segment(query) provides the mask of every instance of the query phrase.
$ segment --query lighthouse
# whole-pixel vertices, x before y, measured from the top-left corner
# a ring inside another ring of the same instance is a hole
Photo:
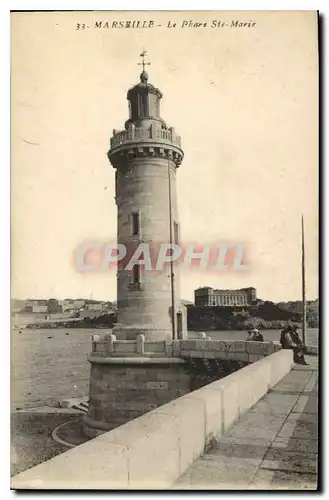
[[[133,258],[139,248],[150,248],[160,251],[164,246],[180,248],[180,230],[177,206],[176,176],[183,159],[181,140],[173,127],[169,127],[160,115],[160,103],[163,93],[150,83],[146,72],[145,51],[141,54],[142,72],[138,83],[128,91],[129,115],[123,130],[114,130],[108,154],[109,161],[115,170],[115,196],[117,208],[117,237],[118,247],[126,249],[127,257],[117,271],[117,323],[110,333],[101,338],[94,334],[92,351],[88,358],[91,365],[88,414],[83,418],[83,430],[87,436],[94,437],[120,425],[189,392],[191,388],[191,378],[186,361],[176,356],[178,344],[187,336],[186,308],[180,302],[179,269],[170,258],[168,265],[154,269],[154,261],[150,270]]]
[[[129,117],[125,123],[124,130],[114,130],[108,155],[109,161],[115,169],[115,197],[117,208],[117,241],[127,252],[126,258],[119,264],[117,274],[117,324],[113,332],[119,340],[134,340],[141,333],[148,340],[180,339],[186,337],[186,319],[185,308],[181,306],[179,284],[179,268],[171,262],[154,272],[155,259],[160,251],[161,245],[169,244],[168,255],[171,251],[170,245],[180,245],[180,229],[178,215],[176,181],[177,171],[183,160],[183,154],[180,137],[172,126],[168,126],[160,114],[161,91],[150,83],[146,68],[150,63],[145,62],[146,51],[142,51],[142,72],[138,83],[128,91]],[[150,269],[142,265],[145,248],[152,259]],[[141,259],[132,263],[131,258],[138,248],[144,248]]]

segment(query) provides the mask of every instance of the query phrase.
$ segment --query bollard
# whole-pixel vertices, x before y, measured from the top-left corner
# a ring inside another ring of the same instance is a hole
[[[144,355],[145,351],[145,337],[143,334],[139,334],[137,337],[136,348],[136,352],[142,356]]]
[[[169,357],[173,356],[173,344],[170,336],[168,335],[164,341],[164,348],[166,356],[170,356]]]
[[[109,334],[107,338],[108,340],[107,345],[107,349],[108,353],[113,354],[114,352],[114,344],[116,341],[116,335],[112,334]]]
[[[96,344],[98,343],[100,338],[99,335],[95,334],[93,335],[92,336],[92,352],[96,352]]]
[[[181,345],[181,341],[179,340],[174,340],[171,342],[171,346],[172,356],[177,357],[179,357]]]

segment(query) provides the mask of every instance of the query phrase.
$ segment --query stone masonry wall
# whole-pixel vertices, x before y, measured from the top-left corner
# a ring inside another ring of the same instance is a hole
[[[168,158],[139,157],[131,159],[124,168],[117,169],[117,177],[116,192],[118,212],[118,243],[134,249],[141,243],[154,245],[156,252],[151,263],[154,268],[160,243],[168,243],[170,235],[169,220],[169,201]],[[132,272],[119,266],[118,272],[117,291],[118,300],[117,323],[115,333],[119,339],[135,339],[138,334],[143,333],[148,339],[161,340],[172,336],[171,315],[171,283],[169,277],[169,266],[154,272],[141,269],[141,282],[139,287],[135,288],[131,286]],[[176,168],[174,163],[169,161],[171,185],[172,221],[179,222],[178,218],[176,186]],[[140,217],[140,234],[136,236],[131,235],[131,213],[138,210]],[[175,269],[175,308],[177,313],[180,307],[179,270],[178,265]]]
[[[91,437],[114,428],[170,401],[191,392],[191,376],[185,364],[162,365],[156,364],[152,365],[138,364],[124,365],[91,363],[91,370],[89,410],[84,423],[84,432]]]
[[[198,359],[197,358],[188,360],[188,370],[191,375],[191,391],[196,390],[215,381],[225,377],[248,365],[248,363],[234,360]]]

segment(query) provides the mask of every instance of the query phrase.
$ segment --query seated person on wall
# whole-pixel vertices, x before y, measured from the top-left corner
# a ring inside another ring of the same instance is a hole
[[[264,338],[263,336],[258,329],[254,329],[254,341],[263,342],[264,342]]]
[[[298,334],[297,327],[289,325],[281,332],[280,342],[283,349],[292,349],[294,354],[294,362],[298,364],[307,365],[304,356],[304,348]]]
[[[258,329],[248,330],[248,336],[246,340],[247,341],[255,341],[264,342],[264,338],[262,334],[260,333]]]
[[[248,330],[248,335],[246,339],[246,341],[253,341],[253,330]]]

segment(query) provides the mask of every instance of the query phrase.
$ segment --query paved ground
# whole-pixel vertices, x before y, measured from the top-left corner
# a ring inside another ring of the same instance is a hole
[[[86,442],[90,440],[90,438],[86,437],[83,432],[82,425],[82,417],[75,420],[67,422],[56,430],[56,434],[59,439],[64,443],[68,443],[72,446],[77,446]]]
[[[215,490],[228,489],[301,490],[299,489],[313,490],[317,489],[318,415],[318,382],[317,357],[306,356],[309,366],[297,366],[249,411],[232,426],[224,436],[219,437],[217,442],[209,451],[205,453],[181,476],[172,489],[210,489]]]
[[[52,438],[52,431],[58,426],[67,422],[76,421],[77,418],[82,418],[81,414],[67,410],[54,411],[54,409],[50,409],[45,413],[34,411],[29,411],[13,412],[11,416],[11,474],[12,476],[29,468],[39,464],[69,449],[68,447],[55,442]]]

